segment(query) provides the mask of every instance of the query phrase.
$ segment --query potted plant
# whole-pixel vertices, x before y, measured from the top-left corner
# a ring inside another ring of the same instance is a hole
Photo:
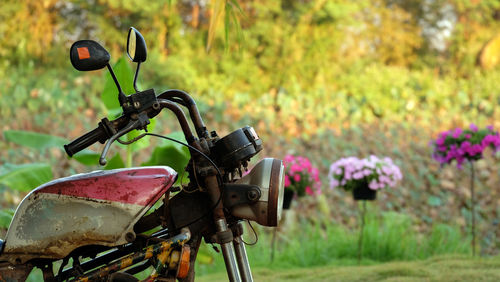
[[[283,209],[289,209],[292,200],[294,196],[301,197],[305,195],[316,195],[321,193],[321,182],[319,178],[319,170],[313,166],[311,162],[308,158],[301,156],[295,156],[290,154],[285,156],[284,160],[283,160],[285,168],[285,187],[283,205]]]
[[[483,129],[479,129],[475,124],[470,124],[469,129],[456,128],[452,130],[441,132],[436,139],[431,142],[433,149],[433,158],[443,166],[456,161],[457,168],[462,169],[464,162],[469,162],[470,166],[471,179],[470,183],[471,203],[471,223],[472,243],[471,241],[473,255],[475,255],[475,204],[474,185],[475,177],[474,162],[483,158],[484,149],[491,148],[495,154],[500,148],[500,136],[498,132],[494,130],[491,125]]]
[[[396,183],[403,178],[398,166],[393,163],[392,159],[386,157],[382,159],[372,155],[370,157],[362,159],[355,157],[351,157],[343,158],[331,164],[328,176],[331,188],[340,187],[347,191],[352,191],[355,200],[374,200],[376,197],[376,192],[380,189],[388,187],[395,187]]]
[[[360,231],[358,239],[358,265],[361,261],[363,245],[363,238],[365,221],[366,207],[366,200],[374,200],[376,197],[376,192],[380,189],[388,187],[395,187],[396,183],[403,178],[398,166],[393,163],[392,159],[386,157],[382,159],[372,155],[370,157],[362,159],[355,157],[342,158],[331,165],[328,176],[331,188],[340,187],[347,191],[351,191],[355,200],[362,200],[363,205],[360,211]]]

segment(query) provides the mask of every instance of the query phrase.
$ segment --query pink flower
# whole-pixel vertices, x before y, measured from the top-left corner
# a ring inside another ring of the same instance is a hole
[[[292,164],[290,167],[290,171],[292,174],[298,172],[300,172],[301,168],[298,164]]]
[[[387,157],[380,158],[373,155],[363,159],[359,159],[355,157],[351,157],[343,158],[333,163],[330,167],[330,171],[328,176],[331,188],[340,187],[347,189],[350,189],[355,186],[368,181],[369,189],[377,189],[384,188],[388,186],[395,187],[397,180],[402,180],[402,175],[400,169],[394,164],[393,160]]]
[[[290,179],[288,175],[285,175],[285,179],[284,184],[285,187],[289,187],[291,184],[291,183]]]
[[[309,195],[314,195],[314,193],[312,189],[308,186],[305,187],[305,192]]]
[[[306,187],[309,187],[310,192],[318,194],[321,189],[321,182],[319,176],[319,170],[311,164],[311,162],[308,158],[301,156],[286,155],[284,158],[285,170],[286,175],[285,178],[285,187],[289,187],[295,191],[299,197],[310,193],[306,191]],[[330,169],[331,171],[335,168],[331,167]],[[333,181],[333,178],[329,180]]]
[[[301,178],[300,174],[295,174],[293,178],[295,182],[299,182],[301,179]]]

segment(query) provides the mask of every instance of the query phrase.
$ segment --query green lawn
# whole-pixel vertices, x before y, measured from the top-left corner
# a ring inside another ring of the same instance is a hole
[[[255,281],[365,281],[500,281],[500,257],[490,258],[472,258],[464,256],[438,256],[427,260],[406,262],[392,262],[375,265],[361,266],[327,266],[308,268],[301,268],[272,270],[261,268],[254,269],[253,273]],[[227,280],[226,273],[218,273],[197,277],[196,281],[222,281]]]

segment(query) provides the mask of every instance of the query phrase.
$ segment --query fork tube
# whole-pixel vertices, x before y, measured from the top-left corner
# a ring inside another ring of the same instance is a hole
[[[238,269],[236,260],[234,247],[232,243],[234,237],[232,231],[229,229],[224,215],[222,201],[220,200],[221,194],[217,180],[216,176],[206,177],[205,182],[213,204],[218,203],[213,211],[214,215],[214,219],[216,230],[217,241],[221,247],[224,259],[229,280],[238,282],[242,280],[241,279]]]
[[[248,259],[246,251],[245,245],[241,237],[241,234],[236,234],[238,235],[234,237],[233,242],[236,254],[236,258],[238,265],[239,270],[242,277],[242,281],[247,282],[253,282],[253,279]],[[237,228],[242,231],[243,229],[243,225],[241,221],[237,223]]]
[[[224,259],[229,280],[232,281],[242,281],[238,269],[235,254],[234,246],[229,242],[224,243],[220,243]],[[216,222],[217,232],[226,232],[229,230],[226,223],[225,219],[218,219]]]

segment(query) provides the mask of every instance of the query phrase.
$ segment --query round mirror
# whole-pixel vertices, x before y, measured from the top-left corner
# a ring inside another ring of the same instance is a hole
[[[147,50],[145,41],[143,37],[138,30],[137,30],[133,27],[132,26],[129,30],[127,42],[127,53],[130,58],[133,62],[142,62],[146,61],[147,54]]]
[[[132,29],[130,29],[129,32],[128,39],[127,52],[129,56],[133,61],[135,56],[136,50],[136,36]]]

